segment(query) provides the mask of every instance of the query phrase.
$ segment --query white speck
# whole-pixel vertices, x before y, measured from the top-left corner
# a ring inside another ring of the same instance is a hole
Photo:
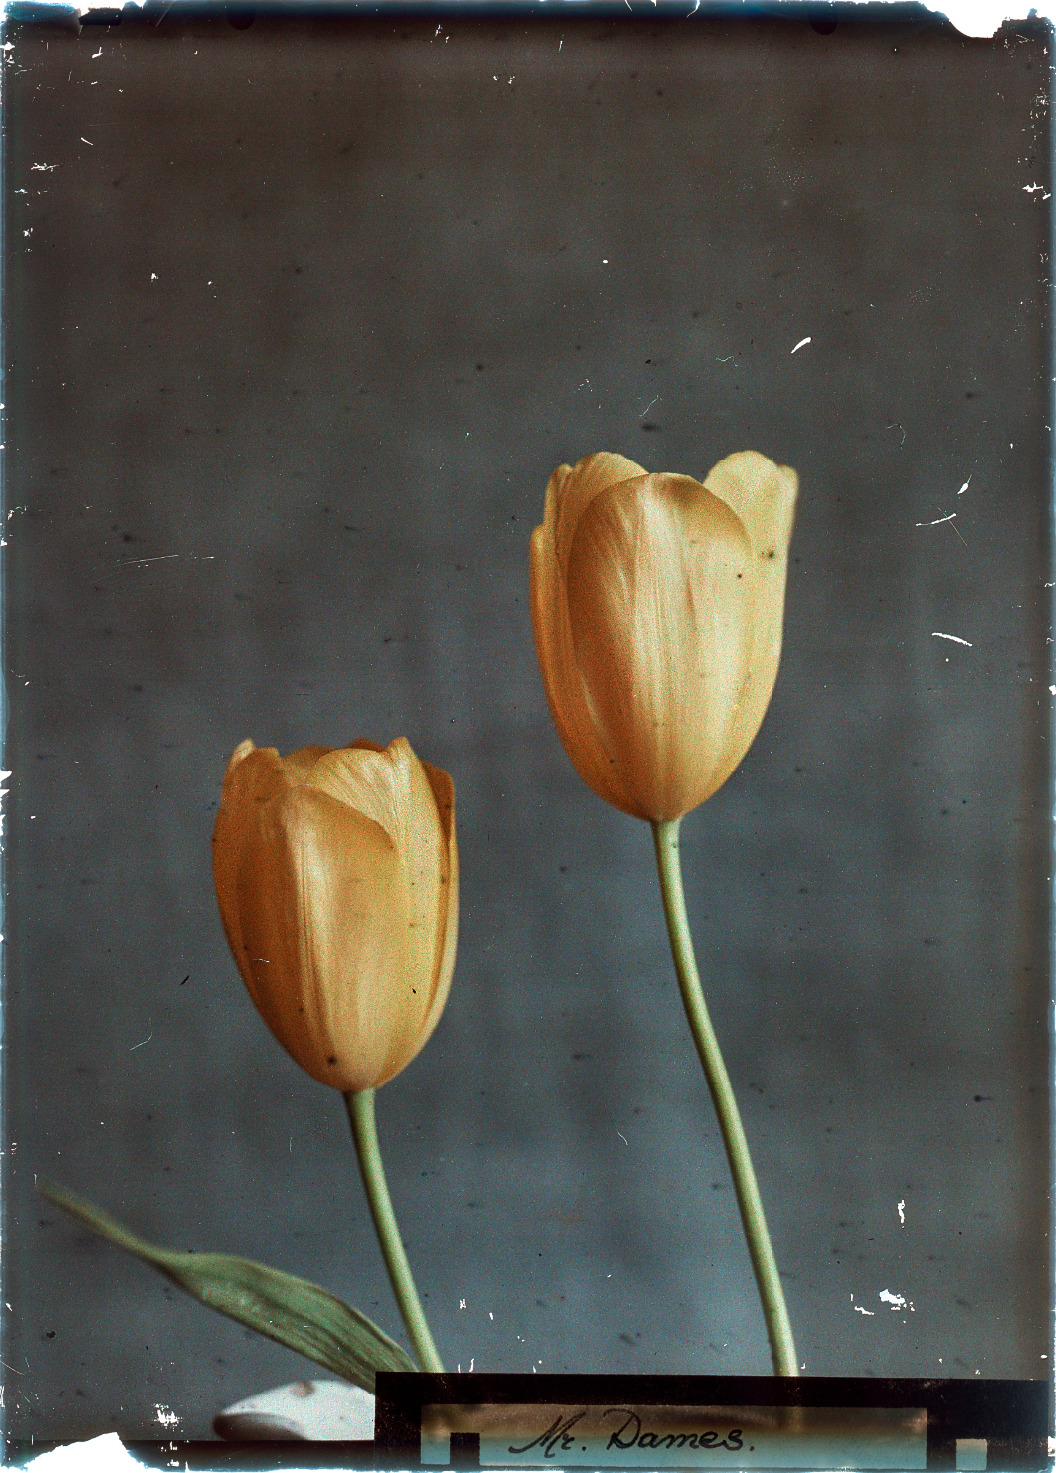
[[[465,1298],[460,1299],[459,1305],[459,1309],[462,1310],[466,1309],[467,1305]]]
[[[471,1357],[471,1360],[469,1364],[468,1371],[473,1373],[475,1357]]]
[[[608,258],[603,258],[602,260],[602,264],[609,264],[609,262]]]
[[[55,164],[35,163],[31,165],[31,170],[36,171],[54,171],[58,166]]]
[[[800,340],[790,352],[793,354],[804,346],[811,343],[812,339],[809,335]]]
[[[1052,695],[1056,695],[1056,685],[1049,685],[1049,693]]]
[[[92,54],[90,59],[97,59],[103,55],[103,49],[100,45],[100,49],[96,53]]]
[[[563,46],[563,37],[559,42],[559,52],[560,52]]]
[[[905,1220],[905,1202],[903,1198],[897,1205],[897,1208],[900,1224],[904,1226]]]
[[[932,637],[938,637],[955,642],[970,648],[973,647],[971,642],[959,637],[936,631],[932,631]]]
[[[152,272],[150,276],[151,281],[157,280],[159,279],[156,273]]]
[[[895,1311],[906,1307],[908,1302],[905,1297],[885,1289],[880,1292],[878,1296],[881,1302],[889,1303]]]
[[[83,142],[90,146],[95,146],[91,141],[81,136],[79,140]]]
[[[952,522],[956,517],[957,513],[952,513],[931,521],[916,523],[916,527],[927,527],[939,525],[943,523]]]
[[[1023,191],[1033,194],[1035,192],[1043,190],[1044,186],[1036,183],[1031,184],[1023,187]]]
[[[970,475],[968,479],[962,485],[957,493],[959,495],[963,494],[967,489],[973,476]]]
[[[858,1313],[872,1317],[875,1317],[875,1312],[866,1309],[860,1306],[856,1305],[854,1307]]]
[[[158,1422],[165,1427],[174,1427],[178,1425],[181,1419],[164,1404],[156,1404],[155,1415]]]
[[[494,1313],[489,1311],[489,1319],[494,1320]]]

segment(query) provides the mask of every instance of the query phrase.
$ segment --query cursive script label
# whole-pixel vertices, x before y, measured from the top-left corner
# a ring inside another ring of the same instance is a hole
[[[455,1405],[428,1405],[422,1408],[421,1460],[424,1465],[450,1468],[450,1433],[475,1433],[479,1438],[481,1468],[547,1467],[556,1468],[724,1469],[733,1470],[835,1467],[854,1469],[926,1469],[926,1413],[920,1408],[803,1408],[706,1405],[599,1404],[540,1403]]]

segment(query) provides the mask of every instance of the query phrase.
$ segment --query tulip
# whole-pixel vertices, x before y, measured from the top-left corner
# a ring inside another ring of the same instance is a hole
[[[749,450],[726,458],[700,483],[685,475],[650,473],[625,457],[601,452],[554,470],[546,491],[544,522],[532,533],[530,563],[532,620],[546,695],[561,741],[582,778],[608,803],[652,824],[660,890],[674,965],[690,1031],[718,1117],[778,1375],[798,1375],[795,1345],[747,1139],[697,969],[682,882],[679,835],[682,817],[710,797],[741,762],[759,729],[770,700],[779,661],[787,558],[797,486],[797,473]]]
[[[770,701],[780,655],[786,564],[797,486],[797,473],[748,450],[716,464],[702,484],[685,475],[649,472],[621,456],[601,452],[555,470],[547,486],[544,519],[531,540],[531,608],[538,654],[548,702],[561,740],[580,775],[602,798],[627,813],[652,822],[677,819],[710,797],[740,763],[754,739]]]
[[[219,906],[228,941],[250,996],[276,1038],[309,1075],[344,1092],[358,1093],[386,1083],[419,1053],[438,1022],[450,989],[457,939],[458,877],[453,785],[447,773],[418,760],[406,739],[397,739],[386,750],[364,740],[342,750],[311,746],[282,759],[276,750],[242,742],[228,762],[213,840],[214,873]]]
[[[275,749],[258,749],[248,739],[235,750],[227,766],[213,841],[214,875],[219,906],[228,941],[251,998],[276,1038],[311,1077],[342,1091],[368,1204],[392,1286],[421,1369],[436,1372],[443,1370],[420,1300],[393,1210],[376,1133],[374,1090],[397,1075],[421,1050],[438,1022],[450,989],[457,941],[458,874],[453,785],[448,773],[420,761],[402,737],[385,749],[363,739],[342,750],[310,746],[282,759]]]

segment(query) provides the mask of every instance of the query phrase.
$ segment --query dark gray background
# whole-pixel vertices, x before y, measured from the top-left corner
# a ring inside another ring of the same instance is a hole
[[[726,787],[683,826],[687,890],[703,970],[751,1142],[807,1373],[1032,1377],[1048,1374],[1048,531],[1047,202],[1047,30],[1022,28],[976,42],[934,22],[842,23],[825,36],[805,20],[407,17],[368,21],[190,21],[173,12],[156,25],[16,27],[7,57],[8,271],[7,670],[11,698],[6,1011],[7,1136],[5,1401],[9,1436],[159,1435],[158,1402],[194,1437],[229,1400],[312,1372],[303,1360],[212,1315],[33,1196],[34,1175],[66,1181],[160,1241],[243,1252],[320,1281],[399,1331],[357,1182],[339,1098],[298,1073],[257,1019],[226,950],[212,892],[208,844],[225,757],[244,736],[281,748],[402,735],[457,782],[463,879],[461,947],[450,1005],[427,1051],[378,1097],[380,1129],[401,1224],[447,1365],[497,1370],[766,1372],[765,1335],[711,1108],[685,1031],[659,912],[648,827],[608,809],[577,778],[553,733],[536,667],[527,608],[527,546],[552,466],[600,447],[698,477],[726,453],[753,446],[801,472],[782,669],[760,739]]]

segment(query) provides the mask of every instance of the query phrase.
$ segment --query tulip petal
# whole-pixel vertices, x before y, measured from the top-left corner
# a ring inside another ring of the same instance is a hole
[[[406,807],[408,787],[407,766],[409,753],[411,761],[417,761],[407,742],[393,742],[389,750],[359,742],[352,747],[326,751],[313,765],[304,778],[308,785],[329,795],[342,804],[365,815],[381,826],[398,847],[402,841],[403,811]]]
[[[418,1048],[422,1047],[434,1030],[448,998],[452,982],[457,947],[459,907],[459,872],[455,822],[455,801],[454,784],[446,771],[423,762],[423,767],[433,793],[441,829],[443,852],[440,868],[441,882],[432,992]]]
[[[530,576],[531,616],[544,688],[554,723],[568,756],[584,781],[604,800],[635,817],[647,818],[626,790],[598,737],[576,660],[564,577],[560,570],[550,528],[546,525],[535,528],[530,544]]]
[[[595,728],[636,813],[654,820],[676,818],[706,799],[719,784],[718,769],[732,732],[746,682],[752,639],[754,569],[750,539],[738,517],[724,502],[689,477],[657,474],[640,476],[599,493],[584,511],[574,535],[567,570],[567,598],[575,655]]]
[[[401,1070],[424,1045],[446,1000],[446,990],[431,1022],[445,944],[451,899],[450,826],[453,822],[453,786],[447,777],[448,826],[443,823],[431,776],[404,738],[399,738],[383,751],[363,742],[353,748],[330,752],[316,763],[308,779],[310,786],[329,795],[379,824],[392,840],[401,863],[403,880],[404,978],[389,984],[408,996],[392,1014],[393,1026],[390,1051],[376,1083],[381,1084]],[[455,934],[451,936],[451,963],[453,967]]]
[[[729,505],[744,525],[757,556],[766,560],[777,560],[786,555],[791,536],[798,485],[798,474],[789,466],[779,466],[757,451],[743,451],[727,457],[712,468],[705,479],[705,486]]]
[[[567,567],[569,554],[577,526],[584,511],[600,492],[616,484],[645,474],[644,468],[622,456],[604,451],[585,456],[571,469],[566,464],[557,468],[548,482],[543,523],[550,530],[559,566],[563,574]]]
[[[799,477],[791,467],[777,465],[757,452],[745,451],[726,458],[709,472],[705,484],[739,515],[752,542],[756,574],[752,644],[745,693],[721,763],[722,781],[740,763],[756,736],[770,702],[780,659],[788,555]]]
[[[243,977],[257,1007],[277,1038],[311,1076],[342,1090],[360,1089],[374,1083],[388,1055],[392,1018],[400,982],[405,976],[405,888],[395,845],[379,825],[320,792],[300,784],[256,812],[256,832],[246,846],[236,884],[245,949]]]
[[[287,791],[288,781],[282,760],[275,748],[258,749],[244,741],[234,752],[225,772],[213,838],[213,862],[215,886],[221,918],[228,941],[241,973],[248,986],[246,952],[238,896],[238,879],[246,846],[256,834],[260,808]]]

